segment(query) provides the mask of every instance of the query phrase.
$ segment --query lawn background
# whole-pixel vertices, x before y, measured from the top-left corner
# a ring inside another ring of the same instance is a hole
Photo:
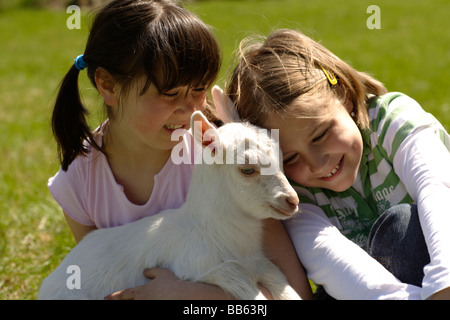
[[[20,9],[2,6],[5,0],[0,0],[0,152],[2,159],[0,163],[0,299],[35,299],[40,284],[44,277],[53,270],[75,243],[58,206],[53,200],[46,187],[47,181],[59,168],[55,146],[50,127],[50,118],[57,86],[77,55],[83,53],[90,19],[88,11],[84,9],[80,30],[70,30],[65,25],[70,15],[63,10],[49,9]],[[217,83],[222,86],[231,60],[232,53],[241,39],[255,33],[264,35],[277,28],[296,28],[317,40],[361,71],[367,71],[384,83],[390,91],[401,91],[413,97],[428,111],[434,114],[444,125],[446,129],[450,130],[450,78],[448,74],[450,63],[450,34],[448,30],[450,7],[448,0],[395,0],[368,1],[364,0],[334,1],[330,0],[214,1],[192,1],[185,5],[212,27],[223,49],[223,67]],[[92,113],[90,123],[95,127],[100,120],[100,100],[82,72],[80,82],[84,98]],[[366,22],[370,15],[365,10],[372,4],[379,6],[381,13],[381,29],[368,30]]]

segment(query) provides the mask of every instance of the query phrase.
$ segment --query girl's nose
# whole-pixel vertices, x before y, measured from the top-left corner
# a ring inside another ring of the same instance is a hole
[[[192,96],[188,94],[188,95],[180,97],[180,98],[177,104],[177,108],[176,112],[183,113],[193,113],[196,109],[196,105],[195,100]]]
[[[306,160],[309,170],[312,174],[316,174],[321,172],[326,165],[328,160],[328,156],[323,154],[314,153],[310,153],[304,160]]]

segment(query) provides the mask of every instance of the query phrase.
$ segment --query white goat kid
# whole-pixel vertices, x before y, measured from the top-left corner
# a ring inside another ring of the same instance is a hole
[[[113,292],[141,285],[149,281],[143,274],[143,269],[155,267],[169,268],[180,279],[207,283],[219,286],[238,299],[264,299],[257,286],[257,282],[267,288],[275,299],[301,299],[288,284],[285,277],[275,265],[264,256],[262,248],[262,218],[286,219],[297,211],[298,198],[280,168],[278,143],[260,130],[247,124],[231,123],[215,129],[200,112],[195,112],[191,117],[192,127],[201,120],[202,134],[194,134],[198,142],[203,144],[203,153],[210,151],[214,154],[223,147],[223,159],[240,149],[243,164],[213,163],[196,165],[186,203],[178,209],[170,210],[122,226],[92,231],[71,251],[53,273],[45,279],[40,289],[39,299],[102,299]],[[78,265],[80,272],[80,289],[69,289],[66,282],[71,275],[67,273],[70,265]],[[267,157],[278,166],[273,175],[262,175],[260,163],[263,158],[267,161]],[[205,133],[216,139],[209,144],[198,137]],[[245,144],[252,145],[248,150],[241,147]]]

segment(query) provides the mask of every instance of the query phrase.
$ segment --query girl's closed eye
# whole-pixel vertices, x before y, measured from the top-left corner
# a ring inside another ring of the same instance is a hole
[[[172,90],[174,91],[163,92],[162,95],[168,98],[173,98],[177,97],[180,93],[180,90]],[[200,88],[195,88],[191,91],[194,96],[201,94],[203,94],[206,90],[206,88],[202,87],[198,87]]]
[[[195,93],[202,93],[206,91],[206,88],[204,87],[200,87],[198,88],[194,88],[192,91]]]
[[[283,161],[283,165],[289,165],[295,163],[298,159],[298,153],[296,153],[289,155],[288,153],[288,155],[284,157]]]
[[[179,92],[180,91],[170,91],[168,92],[163,92],[162,95],[164,95],[164,96],[169,98],[173,98],[177,96],[178,96]]]
[[[197,87],[190,90],[189,93],[192,97],[192,98],[197,99],[203,99],[205,97],[206,93],[206,87],[202,87]]]
[[[322,132],[317,136],[314,138],[313,138],[312,142],[315,143],[323,141],[329,132],[331,128],[328,128]]]

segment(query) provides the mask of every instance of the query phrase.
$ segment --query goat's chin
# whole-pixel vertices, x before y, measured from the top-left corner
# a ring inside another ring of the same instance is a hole
[[[295,213],[298,210],[286,210],[278,208],[275,206],[269,203],[268,208],[270,211],[271,217],[279,220],[283,220],[291,218]]]

